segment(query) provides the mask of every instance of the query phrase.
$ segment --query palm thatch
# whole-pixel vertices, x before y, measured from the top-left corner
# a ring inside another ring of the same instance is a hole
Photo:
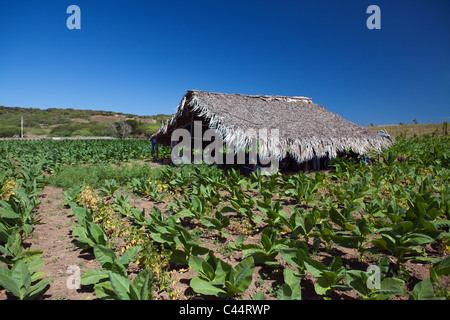
[[[225,94],[191,90],[187,92],[181,101],[176,112],[151,138],[157,138],[159,143],[170,144],[171,133],[177,128],[189,128],[193,120],[200,119],[210,128],[219,131],[225,143],[234,145],[237,149],[248,146],[253,138],[248,129],[253,129],[257,132],[261,129],[268,129],[268,135],[263,140],[259,139],[259,148],[258,154],[261,158],[272,157],[280,160],[289,154],[298,162],[304,162],[316,157],[335,157],[339,151],[351,150],[360,154],[364,154],[371,150],[380,152],[382,148],[389,146],[393,142],[388,138],[384,137],[373,131],[350,122],[331,112],[319,105],[313,103],[312,99],[304,97],[292,97],[257,95]],[[270,132],[274,129],[278,129],[279,137],[272,138]]]

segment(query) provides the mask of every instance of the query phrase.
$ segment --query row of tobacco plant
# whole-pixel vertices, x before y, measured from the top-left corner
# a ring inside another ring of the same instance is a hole
[[[42,166],[38,164],[34,165],[27,164],[21,165],[14,163],[9,159],[0,159],[0,288],[5,289],[8,296],[21,300],[36,299],[42,294],[52,279],[44,277],[44,273],[39,270],[44,266],[45,262],[42,258],[43,250],[33,250],[25,248],[24,240],[31,236],[35,225],[39,223],[40,216],[35,211],[40,202],[39,195],[45,183]]]

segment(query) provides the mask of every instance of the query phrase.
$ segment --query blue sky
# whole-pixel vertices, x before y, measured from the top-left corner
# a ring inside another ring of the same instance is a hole
[[[393,0],[310,0],[306,1],[266,0],[139,1],[57,0],[0,0],[0,105],[44,108],[74,108],[113,111],[146,115],[173,113],[186,90],[193,89],[229,93],[305,96],[347,119],[358,124],[410,123],[414,118],[423,123],[450,121],[450,0],[407,1]],[[366,27],[367,7],[374,4],[381,8],[381,30],[370,30]],[[68,30],[66,8],[73,3],[81,8],[81,30]]]

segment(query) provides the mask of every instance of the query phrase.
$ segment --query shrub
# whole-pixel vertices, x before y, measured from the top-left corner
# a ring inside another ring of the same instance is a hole
[[[10,127],[4,127],[0,128],[0,138],[7,138],[14,137],[14,135],[16,135],[20,136],[21,130],[20,128],[16,127],[8,126]]]
[[[81,136],[110,136],[111,132],[108,127],[104,124],[88,123],[70,123],[68,124],[60,125],[52,128],[50,132],[49,136],[58,137]]]

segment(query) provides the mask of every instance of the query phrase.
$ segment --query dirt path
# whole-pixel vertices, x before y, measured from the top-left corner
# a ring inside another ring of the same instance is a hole
[[[71,209],[63,206],[63,189],[46,186],[41,194],[41,203],[37,209],[42,216],[40,221],[44,224],[36,225],[31,237],[23,242],[32,246],[31,249],[39,249],[43,250],[43,254],[42,259],[46,261],[45,265],[40,271],[44,272],[46,277],[51,277],[53,281],[41,299],[56,300],[82,300],[96,298],[93,293],[68,288],[67,281],[73,280],[75,273],[67,269],[70,267],[81,273],[86,270],[100,268],[100,266],[93,255],[85,250],[80,250],[75,244],[75,239],[72,235],[72,229],[71,224],[77,218],[71,214]]]

